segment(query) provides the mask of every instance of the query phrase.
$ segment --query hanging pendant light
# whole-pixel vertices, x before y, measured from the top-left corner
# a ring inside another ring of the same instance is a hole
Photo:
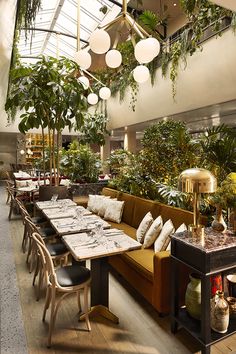
[[[135,81],[139,83],[143,83],[147,81],[149,79],[150,75],[149,70],[146,66],[142,65],[138,65],[133,71],[133,76]]]
[[[98,96],[94,93],[90,93],[87,98],[87,100],[90,105],[94,105],[98,103]]]
[[[74,56],[76,62],[80,67],[81,69],[86,70],[91,66],[91,56],[87,51],[83,50],[80,50],[76,52]]]
[[[99,91],[99,97],[104,100],[106,100],[110,98],[111,94],[111,92],[109,88],[107,87],[102,87]]]
[[[152,61],[159,53],[160,49],[160,46],[159,41],[152,37],[149,38],[140,40],[135,46],[134,50],[134,54],[136,59],[139,63],[148,63]]]
[[[108,67],[112,68],[116,68],[120,66],[122,62],[122,57],[121,53],[117,50],[115,49],[111,49],[113,50],[110,50],[106,53],[105,60]]]
[[[106,53],[109,49],[111,44],[111,40],[109,35],[105,30],[101,29],[97,30],[95,30],[91,35],[89,40],[89,44],[91,49],[94,53],[101,54]]]
[[[88,89],[90,85],[89,79],[83,75],[78,78],[78,82],[80,82],[83,86],[84,89]]]

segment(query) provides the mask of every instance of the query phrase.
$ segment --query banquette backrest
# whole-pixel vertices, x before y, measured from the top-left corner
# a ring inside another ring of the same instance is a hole
[[[109,188],[105,187],[102,191],[103,195],[109,196],[112,198],[116,198],[121,201],[124,201],[124,209],[122,219],[122,221],[131,226],[137,229],[139,225],[146,213],[150,211],[154,219],[155,218],[160,215],[161,215],[164,222],[171,219],[176,229],[183,223],[187,225],[193,223],[193,213],[189,211],[167,205],[154,201],[142,198],[135,196]],[[206,219],[202,218],[201,222],[206,223]]]

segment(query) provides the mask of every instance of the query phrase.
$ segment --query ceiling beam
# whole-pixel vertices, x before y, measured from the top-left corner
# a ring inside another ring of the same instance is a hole
[[[60,13],[63,5],[65,1],[66,0],[59,0],[55,10],[54,15],[49,28],[49,31],[51,31],[53,30]],[[41,52],[41,54],[43,54],[48,42],[50,37],[52,33],[53,32],[48,32],[42,45]]]

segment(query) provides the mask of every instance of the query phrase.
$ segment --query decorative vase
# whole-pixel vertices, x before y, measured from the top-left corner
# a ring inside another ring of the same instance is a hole
[[[190,316],[196,319],[200,320],[201,314],[201,279],[199,275],[195,273],[191,273],[189,277],[190,277],[190,283],[188,284],[185,296],[185,301],[186,309]]]
[[[229,306],[227,301],[225,300],[223,292],[217,291],[215,296],[211,301],[211,327],[215,332],[222,333],[226,333],[228,328],[229,322]]]
[[[227,225],[225,221],[224,220],[222,213],[222,208],[220,204],[217,204],[216,207],[216,215],[212,218],[214,219],[212,223],[212,228],[217,231],[222,232],[226,230],[227,229]]]

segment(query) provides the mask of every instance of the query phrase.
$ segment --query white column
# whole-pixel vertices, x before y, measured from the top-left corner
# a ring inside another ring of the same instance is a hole
[[[124,149],[129,151],[133,153],[137,152],[136,151],[136,132],[134,131],[126,131],[124,137]]]
[[[100,149],[101,160],[103,165],[105,164],[106,159],[110,157],[110,138],[108,135],[105,139],[105,145],[101,146]],[[110,168],[106,166],[102,166],[103,172],[105,174],[110,172],[109,169]]]

